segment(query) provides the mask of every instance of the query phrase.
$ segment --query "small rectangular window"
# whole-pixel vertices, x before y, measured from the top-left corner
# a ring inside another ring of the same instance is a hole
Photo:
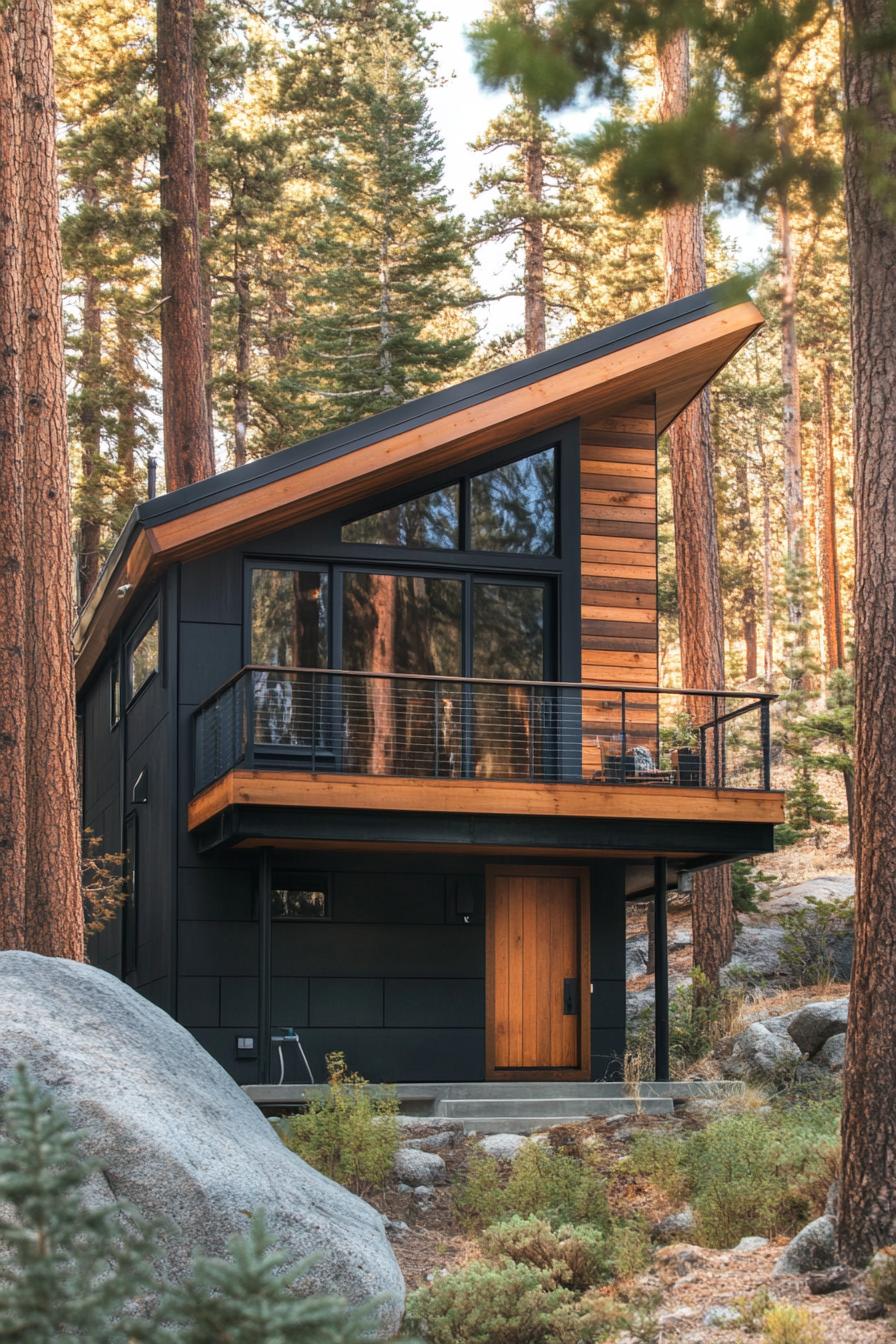
[[[154,674],[159,671],[159,623],[157,612],[147,624],[143,625],[128,643],[126,661],[129,699],[133,699]]]
[[[121,715],[121,689],[118,657],[117,656],[110,669],[110,722],[113,729],[118,725]]]
[[[326,881],[319,878],[304,878],[287,874],[279,875],[275,873],[272,880],[272,920],[325,920],[330,918],[329,894]]]

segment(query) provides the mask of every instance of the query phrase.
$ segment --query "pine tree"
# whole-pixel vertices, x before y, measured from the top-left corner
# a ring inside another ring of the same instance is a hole
[[[391,407],[449,381],[472,352],[470,329],[450,319],[472,301],[461,221],[451,211],[442,181],[441,145],[428,113],[420,61],[407,41],[386,30],[367,38],[338,96],[333,138],[316,160],[323,191],[309,222],[309,236],[302,255],[307,269],[300,337],[302,404],[309,428],[329,428]]]

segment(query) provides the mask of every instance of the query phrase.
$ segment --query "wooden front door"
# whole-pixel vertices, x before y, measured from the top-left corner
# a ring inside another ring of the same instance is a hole
[[[588,1077],[590,994],[588,946],[588,877],[585,869],[521,867],[489,868],[486,934],[486,1073],[489,1078]]]

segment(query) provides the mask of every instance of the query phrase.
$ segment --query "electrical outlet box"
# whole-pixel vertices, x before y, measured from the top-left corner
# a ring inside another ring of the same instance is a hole
[[[256,1038],[251,1035],[238,1035],[236,1038],[236,1057],[239,1059],[250,1059],[257,1058],[257,1045]]]

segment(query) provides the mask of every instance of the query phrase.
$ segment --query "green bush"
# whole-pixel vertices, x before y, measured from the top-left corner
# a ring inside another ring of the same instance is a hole
[[[457,1272],[436,1279],[431,1285],[417,1290],[408,1299],[405,1326],[435,1344],[576,1344],[583,1340],[597,1340],[620,1328],[620,1312],[602,1299],[579,1295],[567,1287],[558,1284],[551,1270],[506,1260],[498,1266],[476,1260]]]
[[[645,1135],[636,1137],[629,1160],[632,1169],[646,1175],[676,1200],[690,1199],[696,1218],[698,1239],[705,1245],[724,1248],[733,1245],[743,1236],[758,1233],[769,1236],[796,1231],[820,1209],[834,1172],[838,1153],[837,1109],[831,1102],[797,1106],[769,1114],[742,1113],[717,1120],[701,1131],[681,1137]]]
[[[80,1338],[94,1344],[172,1344],[327,1344],[357,1344],[370,1337],[377,1303],[356,1310],[335,1297],[296,1296],[291,1289],[305,1265],[285,1272],[285,1257],[272,1250],[261,1217],[250,1220],[246,1236],[231,1239],[227,1258],[196,1258],[187,1277],[175,1287],[159,1282],[153,1263],[159,1234],[176,1235],[175,1228],[145,1219],[137,1210],[118,1201],[96,1208],[86,1195],[85,1184],[100,1164],[88,1162],[79,1151],[79,1136],[49,1096],[34,1085],[21,1065],[0,1106],[0,1338],[8,1344],[54,1344],[61,1339]],[[134,1316],[134,1306],[141,1301],[149,1314]]]
[[[554,1229],[546,1219],[530,1215],[526,1217],[513,1216],[486,1229],[480,1237],[480,1246],[486,1259],[499,1263],[505,1259],[549,1271],[558,1284],[582,1291],[606,1281],[611,1276],[607,1240],[602,1230],[590,1224],[564,1225]]]
[[[763,1339],[766,1344],[822,1344],[823,1336],[818,1324],[812,1314],[807,1308],[789,1303],[776,1303],[767,1311],[763,1320]]]
[[[732,986],[713,991],[699,968],[695,968],[690,985],[681,985],[671,994],[669,1002],[669,1036],[670,1058],[673,1075],[680,1076],[694,1063],[703,1058],[729,1033],[743,1001],[744,989]],[[627,1032],[629,1058],[639,1061],[638,1076],[651,1079],[654,1075],[654,1019],[652,1009],[648,1007],[642,1011]]]
[[[781,957],[782,962],[796,983],[808,985],[822,983],[835,978],[835,964],[834,949],[836,941],[851,935],[854,922],[854,901],[850,898],[830,901],[809,896],[805,907],[786,914],[780,920],[785,933]]]
[[[588,1162],[556,1151],[546,1145],[530,1142],[521,1149],[506,1175],[494,1159],[484,1154],[476,1154],[471,1160],[465,1180],[455,1195],[456,1208],[462,1220],[471,1226],[483,1226],[517,1215],[535,1215],[548,1221],[552,1227],[583,1222],[607,1230],[610,1221],[605,1182]]]
[[[327,1055],[329,1086],[325,1096],[310,1100],[306,1110],[278,1123],[278,1131],[286,1146],[318,1170],[362,1196],[384,1184],[390,1173],[399,1141],[397,1120],[398,1102],[390,1091],[372,1097],[365,1079],[348,1071],[341,1051]]]

